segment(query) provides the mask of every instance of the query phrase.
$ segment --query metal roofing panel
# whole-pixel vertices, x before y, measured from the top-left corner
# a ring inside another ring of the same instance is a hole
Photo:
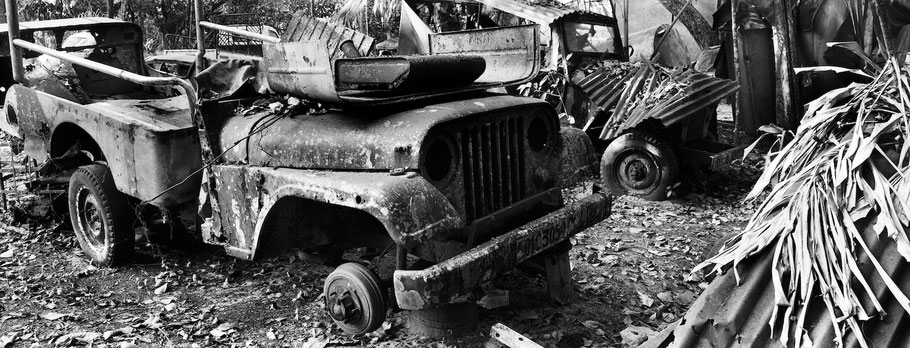
[[[776,305],[771,277],[772,252],[766,251],[742,262],[738,270],[742,278],[741,284],[737,285],[733,272],[729,271],[713,280],[709,286],[694,303],[677,326],[670,327],[638,348],[674,347],[679,348],[736,347],[781,347],[782,320],[791,320],[789,337],[794,337],[793,322],[795,315],[779,319],[773,329],[769,323],[773,309]],[[888,290],[883,280],[874,269],[868,254],[855,255],[862,273],[884,309],[883,313],[868,313],[872,318],[859,324],[870,347],[910,347],[910,317]],[[878,261],[904,293],[910,293],[910,265],[897,252],[895,244],[891,239],[878,235],[869,222],[866,229],[862,230],[862,237]],[[807,310],[803,347],[836,347],[835,333],[830,314],[822,301],[814,301]],[[844,339],[845,347],[852,348],[861,346],[854,332],[849,332]],[[793,340],[789,339],[788,346],[793,346]],[[807,337],[811,342],[805,345]]]
[[[675,124],[734,93],[739,87],[736,82],[706,75],[690,69],[665,71],[661,68],[656,68],[646,65],[619,64],[593,72],[579,82],[579,86],[595,104],[610,115],[604,124],[600,139],[609,140],[649,119],[654,119],[666,127]],[[657,90],[671,91],[660,95],[648,95]],[[673,84],[678,85],[682,90],[667,89]],[[586,131],[596,120],[592,119],[585,127]],[[650,100],[640,100],[647,95]]]
[[[514,0],[476,0],[483,4],[514,15],[539,24],[546,27],[565,15],[580,11],[571,9],[562,9],[551,7],[534,6],[525,4]]]

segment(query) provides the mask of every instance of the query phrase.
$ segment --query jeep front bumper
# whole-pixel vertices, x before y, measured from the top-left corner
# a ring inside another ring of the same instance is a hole
[[[413,310],[436,307],[453,302],[465,297],[482,284],[512,269],[519,263],[566,240],[571,236],[601,221],[609,215],[611,199],[602,193],[596,193],[579,201],[533,221],[478,246],[423,270],[398,270],[393,273],[394,289],[397,302],[402,309]]]

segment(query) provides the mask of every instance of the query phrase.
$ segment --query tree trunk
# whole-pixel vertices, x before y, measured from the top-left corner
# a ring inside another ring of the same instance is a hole
[[[699,46],[703,49],[720,44],[717,34],[713,29],[711,25],[708,21],[699,11],[689,4],[687,0],[659,0],[664,6],[674,16],[678,15],[682,11],[680,22],[687,28],[694,38]]]

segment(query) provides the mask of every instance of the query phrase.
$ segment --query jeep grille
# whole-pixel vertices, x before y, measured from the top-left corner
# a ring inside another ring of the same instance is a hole
[[[472,221],[506,207],[523,199],[527,195],[524,129],[524,120],[519,117],[510,117],[481,125],[477,125],[462,129],[457,134],[462,162],[465,202],[466,221]]]

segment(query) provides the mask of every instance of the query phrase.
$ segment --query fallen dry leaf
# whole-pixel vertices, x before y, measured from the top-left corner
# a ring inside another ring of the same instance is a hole
[[[15,332],[10,332],[5,334],[1,337],[0,338],[0,348],[4,348],[11,347],[13,343],[17,340],[18,336],[18,332],[13,331]]]
[[[647,307],[651,307],[654,303],[654,299],[650,297],[646,294],[639,291],[638,294],[640,300],[643,306]]]
[[[657,334],[657,332],[650,328],[642,326],[630,326],[620,332],[620,335],[622,339],[623,345],[629,347],[636,347],[640,345],[646,341],[649,337]]]
[[[73,315],[72,313],[68,314],[52,312],[49,312],[41,314],[41,317],[47,320],[51,320],[52,321],[64,318]]]
[[[154,294],[156,295],[160,295],[168,291],[168,283],[165,283],[160,286],[156,288],[155,287]]]

